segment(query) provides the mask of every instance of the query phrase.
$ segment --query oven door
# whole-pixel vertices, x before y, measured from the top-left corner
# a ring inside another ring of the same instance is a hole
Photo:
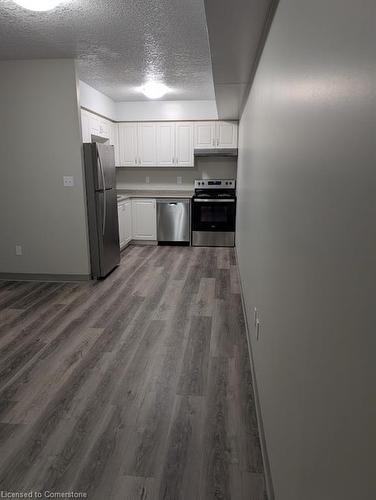
[[[205,199],[193,198],[192,219],[192,231],[231,232],[235,231],[235,223],[236,199]]]

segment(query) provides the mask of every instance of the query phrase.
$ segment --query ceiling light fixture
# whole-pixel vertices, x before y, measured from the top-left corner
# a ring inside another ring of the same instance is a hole
[[[14,0],[15,3],[26,9],[34,11],[46,11],[54,9],[57,5],[61,3],[62,0]]]
[[[139,89],[144,95],[150,99],[157,99],[163,97],[170,89],[164,84],[160,82],[153,81],[149,81],[139,88]]]

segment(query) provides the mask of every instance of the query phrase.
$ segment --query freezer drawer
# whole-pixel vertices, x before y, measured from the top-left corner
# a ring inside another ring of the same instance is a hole
[[[190,243],[190,200],[174,199],[162,199],[157,201],[157,236],[158,242],[173,242]]]

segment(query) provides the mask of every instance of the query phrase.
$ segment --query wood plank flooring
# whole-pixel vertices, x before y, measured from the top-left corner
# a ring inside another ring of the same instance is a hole
[[[239,286],[233,249],[213,248],[131,246],[123,252],[120,266],[104,281],[81,283],[43,283],[0,281],[0,491],[85,492],[90,500],[208,500],[212,499],[265,500],[264,478]]]

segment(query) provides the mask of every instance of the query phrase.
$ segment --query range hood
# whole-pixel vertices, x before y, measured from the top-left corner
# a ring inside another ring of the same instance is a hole
[[[212,148],[208,149],[194,149],[194,156],[197,157],[237,157],[238,155],[238,149],[236,148]]]

